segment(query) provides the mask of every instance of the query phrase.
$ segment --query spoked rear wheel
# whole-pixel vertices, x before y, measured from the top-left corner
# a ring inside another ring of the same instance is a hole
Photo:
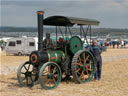
[[[17,71],[17,76],[19,83],[23,86],[31,87],[37,83],[38,79],[38,69],[35,67],[30,63],[29,62],[29,61],[26,62],[20,65]]]
[[[77,83],[85,83],[91,80],[94,74],[94,62],[95,64],[93,56],[89,51],[81,50],[77,52],[74,56],[72,60],[72,65],[71,66],[72,70],[72,74],[74,79]]]
[[[51,62],[48,62],[46,63],[41,67],[39,75],[39,80],[42,87],[43,88],[48,89],[52,89],[56,88],[59,84],[61,80],[61,70],[59,66],[55,63]]]

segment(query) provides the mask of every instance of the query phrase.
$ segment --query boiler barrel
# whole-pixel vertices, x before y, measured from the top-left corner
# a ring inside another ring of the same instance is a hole
[[[64,62],[65,58],[65,55],[63,51],[58,50],[56,51],[48,51],[48,61],[51,62],[55,62],[59,64]]]

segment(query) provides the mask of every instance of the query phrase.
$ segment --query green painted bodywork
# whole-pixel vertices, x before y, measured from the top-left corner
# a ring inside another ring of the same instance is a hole
[[[82,50],[83,44],[81,39],[77,36],[73,36],[70,40],[69,43],[70,49],[72,53],[73,54],[74,54],[80,50]]]
[[[64,58],[64,54],[63,51],[59,50],[55,51],[48,51],[49,58],[49,62],[55,62],[59,64],[63,62],[63,59],[61,58]]]
[[[59,40],[59,38],[63,38],[65,40],[70,40],[70,37],[63,37],[65,38],[61,37],[57,37],[57,40]],[[51,37],[51,38],[54,42],[56,39],[56,37]]]

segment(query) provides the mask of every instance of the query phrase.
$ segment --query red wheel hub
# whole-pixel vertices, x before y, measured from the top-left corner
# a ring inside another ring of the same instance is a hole
[[[88,69],[88,66],[86,65],[85,64],[85,68]]]

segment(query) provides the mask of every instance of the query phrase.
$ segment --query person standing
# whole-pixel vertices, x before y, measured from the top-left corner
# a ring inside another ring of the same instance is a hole
[[[110,49],[112,45],[112,41],[110,41]]]
[[[4,49],[4,44],[2,42],[1,47],[2,52]]]
[[[112,43],[114,49],[115,47],[116,42],[114,41]]]
[[[126,41],[124,39],[124,49],[126,45]]]
[[[95,68],[94,79],[97,80],[101,80],[101,76],[102,66],[102,57],[101,56],[102,50],[98,45],[97,47],[97,42],[98,41],[94,40],[93,39],[92,44],[89,49],[93,55],[95,59]]]
[[[117,42],[117,48],[119,48],[119,46],[120,42],[118,40]]]
[[[97,46],[101,46],[99,41],[98,43],[97,41]]]
[[[124,45],[124,41],[122,39],[121,43],[121,47],[122,49]]]

